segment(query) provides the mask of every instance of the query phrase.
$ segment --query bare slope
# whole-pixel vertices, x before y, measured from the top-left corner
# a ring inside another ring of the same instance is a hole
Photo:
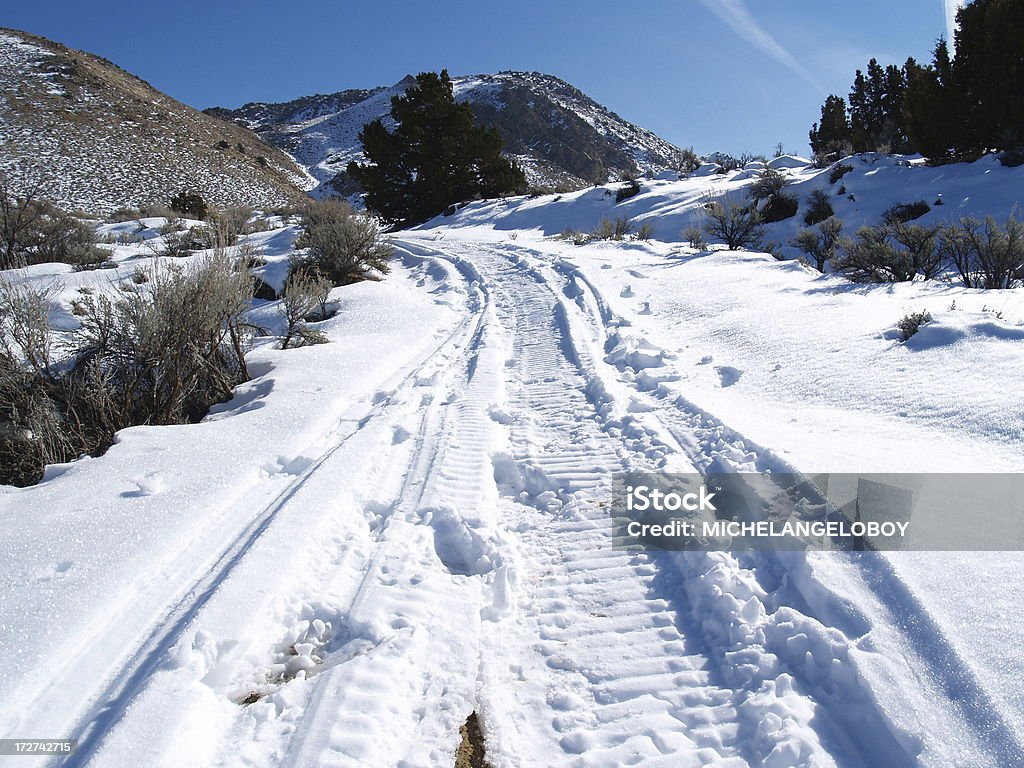
[[[301,196],[300,186],[310,186],[305,175],[286,154],[263,143],[254,133],[233,123],[207,115],[174,100],[102,58],[19,31],[0,28],[0,171],[23,167],[10,175],[19,182],[26,173],[43,181],[43,193],[63,206],[102,214],[120,206],[165,201],[180,189],[196,189],[209,201],[219,205],[249,204],[269,207]]]

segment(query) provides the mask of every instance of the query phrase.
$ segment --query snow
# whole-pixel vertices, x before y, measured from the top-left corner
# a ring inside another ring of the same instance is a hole
[[[70,765],[431,766],[452,764],[462,722],[477,711],[493,767],[538,765],[872,766],[1012,766],[1024,763],[1020,554],[1013,552],[656,552],[614,548],[606,506],[610,475],[627,470],[691,472],[1021,472],[1024,425],[1020,372],[1024,345],[1024,289],[984,293],[941,280],[865,287],[760,253],[692,249],[680,241],[708,198],[743,194],[751,178],[734,174],[642,181],[640,194],[618,204],[600,188],[566,195],[478,202],[395,238],[398,260],[386,280],[334,289],[339,313],[319,325],[329,344],[283,351],[266,337],[249,356],[254,377],[198,425],[127,428],[104,456],[51,468],[39,486],[0,491],[0,649],[8,669],[0,681],[0,738],[69,735],[82,743]],[[965,212],[1004,216],[1016,202],[1021,172],[988,162],[942,168],[876,157],[859,159],[843,180],[858,200],[835,199],[852,226],[873,221],[891,204],[944,194],[928,221]],[[104,226],[103,233],[139,235],[144,243],[110,246],[115,268],[88,272],[44,264],[15,274],[17,280],[63,282],[51,311],[60,328],[74,328],[68,304],[80,286],[111,292],[158,248],[160,220]],[[655,241],[574,245],[553,236],[618,214],[655,223]],[[297,231],[283,226],[246,238],[264,252],[263,280],[280,287]],[[827,186],[827,172],[796,164],[785,169],[796,195]],[[934,318],[905,344],[894,331],[901,316],[925,308]],[[252,319],[279,333],[276,302],[256,302]]]

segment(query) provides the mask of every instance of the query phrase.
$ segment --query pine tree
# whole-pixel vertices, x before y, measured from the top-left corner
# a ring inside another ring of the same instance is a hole
[[[815,154],[828,159],[835,159],[851,147],[851,132],[847,114],[846,101],[841,97],[833,94],[828,96],[821,110],[821,118],[820,123],[815,123],[809,135],[811,147]]]
[[[960,9],[956,34],[955,58],[952,63],[952,79],[959,92],[961,114],[966,112],[967,135],[963,138],[964,149],[977,152],[995,148],[1003,149],[1024,145],[1024,59],[1020,52],[1020,39],[1024,29],[1024,0],[976,0]]]
[[[417,74],[416,84],[403,94],[392,98],[391,115],[397,124],[394,132],[389,132],[380,120],[369,123],[361,130],[359,137],[370,164],[350,163],[346,171],[364,187],[366,205],[388,221],[404,224],[420,222],[442,212],[451,204],[476,197],[485,197],[520,191],[525,187],[525,177],[517,166],[502,156],[502,139],[494,129],[476,125],[469,105],[456,103],[447,70]]]
[[[936,47],[932,66],[921,66],[913,59],[909,59],[905,67],[907,86],[904,102],[905,120],[910,141],[919,152],[932,159],[946,158],[958,143],[955,134],[959,127],[949,117],[949,57],[945,41],[940,39]]]

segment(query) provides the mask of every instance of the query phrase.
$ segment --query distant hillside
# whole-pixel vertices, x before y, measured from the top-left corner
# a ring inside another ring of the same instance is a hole
[[[615,178],[625,172],[655,173],[686,166],[688,153],[655,135],[626,121],[561,79],[540,73],[504,72],[493,75],[464,76],[453,79],[456,98],[469,103],[480,122],[495,126],[503,136],[507,153],[518,160],[532,185],[577,188]],[[281,104],[252,103],[235,110],[216,108],[206,111],[257,131],[266,141],[287,151],[318,180],[321,193],[349,194],[356,190],[343,171],[350,160],[363,158],[357,135],[364,124],[379,118],[389,123],[390,100],[415,81],[409,76],[390,88],[342,91],[338,93],[305,97]]]
[[[0,29],[0,171],[19,167],[42,180],[44,194],[66,208],[104,214],[117,207],[167,201],[171,195],[183,189],[196,190],[216,205],[250,204],[265,207],[297,199],[313,182],[286,154],[264,143],[256,134],[234,123],[211,117],[174,100],[102,58],[16,30]],[[21,173],[9,174],[17,181]]]

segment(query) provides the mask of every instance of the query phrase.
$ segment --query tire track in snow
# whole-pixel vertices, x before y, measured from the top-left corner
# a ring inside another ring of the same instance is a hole
[[[719,685],[679,603],[680,585],[670,584],[658,556],[611,550],[611,526],[599,504],[611,472],[649,460],[642,445],[624,436],[604,419],[603,394],[588,377],[586,350],[574,346],[563,309],[539,276],[501,255],[476,251],[470,255],[491,286],[501,323],[512,340],[506,371],[511,416],[507,438],[514,474],[503,459],[496,467],[506,486],[499,506],[504,526],[515,532],[516,547],[524,563],[516,593],[517,608],[495,623],[483,625],[480,695],[490,760],[496,765],[646,764],[701,764],[738,759],[736,712],[732,705],[732,691]]]
[[[106,737],[118,724],[152,677],[166,662],[170,653],[213,597],[284,508],[296,499],[324,466],[348,444],[351,439],[401,401],[403,393],[415,386],[425,367],[436,361],[440,370],[447,367],[446,354],[464,349],[479,325],[478,307],[473,307],[454,329],[417,361],[395,376],[382,389],[386,394],[367,409],[359,406],[343,415],[324,437],[328,446],[267,503],[260,504],[261,510],[244,529],[223,548],[209,568],[169,605],[167,611],[149,630],[130,657],[122,662],[70,731],[79,743],[77,751],[62,764],[73,768],[86,765],[95,755]],[[88,645],[100,643],[103,632],[112,631],[117,622],[115,617]],[[261,494],[258,487],[254,492],[243,497],[236,505],[249,504]]]
[[[429,407],[405,484],[381,533],[381,544],[356,591],[347,620],[376,634],[389,629],[402,636],[376,658],[351,658],[320,677],[281,765],[438,765],[453,757],[463,722],[476,707],[479,625],[486,615],[505,611],[514,555],[493,525],[494,478],[488,447],[494,423],[488,415],[500,378],[500,368],[489,332],[492,318],[487,288],[468,262],[450,259],[476,286],[485,300],[476,312],[478,324],[457,363],[444,372],[449,397]]]
[[[761,646],[774,660],[773,674],[784,671],[774,684],[788,677],[819,706],[827,722],[818,714],[815,725],[835,755],[860,755],[864,766],[915,765],[924,746],[919,737],[903,731],[881,707],[851,661],[851,653],[872,628],[867,615],[815,578],[804,553],[758,552],[735,556],[729,553],[675,553],[674,559],[683,575],[693,605],[710,607],[708,615],[744,628],[746,639],[739,647]],[[955,710],[965,716],[965,723],[977,730],[964,754],[979,748],[998,766],[1024,764],[1024,744],[998,713],[997,708],[954,648],[946,641],[917,599],[909,593],[883,555],[876,553],[846,553],[839,556],[849,560],[875,598],[888,626],[896,626]],[[652,407],[651,416],[701,472],[801,473],[771,450],[754,444],[680,394],[672,393],[667,401],[660,395],[657,376],[651,382],[635,377],[629,382]],[[619,341],[619,333],[631,323],[616,316],[606,300],[581,270],[569,261],[558,259],[551,268],[579,290],[568,292],[593,329],[614,329],[604,344],[607,351]],[[769,594],[761,583],[761,573],[784,574],[791,582],[789,593],[780,588]],[[748,701],[756,719],[777,714],[764,707],[763,690]],[[728,662],[726,677],[747,673]],[[727,637],[720,638],[734,655],[738,646]],[[700,592],[707,592],[710,581],[712,601],[702,600]],[[800,756],[790,755],[786,764],[799,764]],[[715,585],[724,577],[732,584]],[[763,686],[769,679],[752,678]],[[809,603],[821,608],[808,612]]]

